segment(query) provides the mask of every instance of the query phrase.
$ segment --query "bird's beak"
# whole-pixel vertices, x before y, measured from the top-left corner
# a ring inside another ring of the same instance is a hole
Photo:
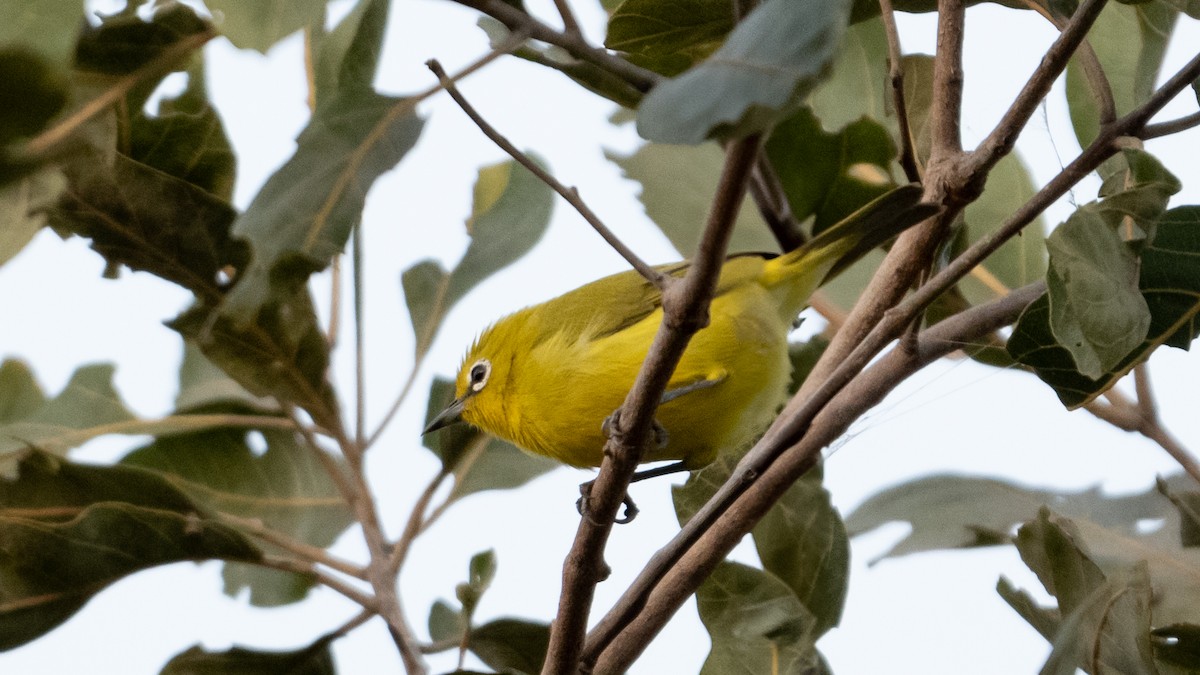
[[[461,416],[465,407],[467,396],[463,396],[454,400],[431,420],[421,434],[424,435],[450,425],[461,421]]]

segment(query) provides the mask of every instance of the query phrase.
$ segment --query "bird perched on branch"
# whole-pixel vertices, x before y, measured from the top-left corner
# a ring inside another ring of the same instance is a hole
[[[668,467],[638,473],[636,478],[700,468],[712,461],[720,450],[744,445],[765,428],[785,400],[790,373],[787,338],[794,321],[817,287],[902,230],[938,212],[937,206],[919,203],[921,188],[910,184],[887,193],[791,252],[776,256],[745,254],[731,256],[724,262],[709,310],[709,324],[693,336],[673,373],[655,416],[661,431],[657,443],[645,451],[642,462],[677,461]],[[425,433],[462,420],[529,451],[578,467],[599,467],[606,439],[601,425],[623,402],[636,377],[663,316],[661,291],[632,269],[594,281],[558,297],[501,318],[483,332],[466,353],[457,376],[454,400],[428,423]],[[690,266],[686,261],[655,268],[664,274],[681,278]]]

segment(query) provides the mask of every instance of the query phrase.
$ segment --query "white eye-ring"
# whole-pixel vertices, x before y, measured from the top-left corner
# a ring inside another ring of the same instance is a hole
[[[487,382],[491,372],[491,364],[489,360],[485,359],[478,359],[471,367],[469,373],[469,386],[472,392],[478,392],[483,389]]]

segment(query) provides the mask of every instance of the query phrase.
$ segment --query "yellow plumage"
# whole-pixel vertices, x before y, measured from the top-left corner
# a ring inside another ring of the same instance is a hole
[[[508,315],[484,331],[466,354],[456,380],[456,401],[431,422],[428,431],[460,419],[530,451],[579,467],[600,466],[605,439],[601,423],[621,405],[638,372],[662,318],[660,291],[632,270],[597,280],[549,301]],[[935,209],[918,203],[920,190],[910,185],[886,195],[792,252],[773,258],[756,255],[734,255],[724,263],[710,308],[710,324],[693,336],[667,387],[667,400],[657,410],[656,419],[667,433],[665,445],[650,448],[642,461],[681,460],[689,470],[710,463],[721,449],[743,445],[764,428],[784,400],[790,373],[787,339],[793,321],[821,282],[900,230],[928,216]],[[689,265],[685,262],[658,268],[680,278]]]

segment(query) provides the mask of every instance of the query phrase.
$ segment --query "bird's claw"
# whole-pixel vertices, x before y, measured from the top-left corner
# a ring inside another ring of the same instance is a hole
[[[670,435],[666,428],[655,419],[652,422],[652,431],[654,435],[655,448],[662,449],[668,445],[670,439]],[[602,433],[608,438],[612,438],[617,429],[621,413],[621,409],[618,408],[609,416],[604,419],[601,426]]]
[[[581,495],[576,502],[576,506],[578,513],[596,525],[600,526],[605,525],[592,517],[588,504],[590,500],[590,493],[595,480],[580,484],[580,491]],[[626,524],[632,521],[639,513],[639,509],[631,498],[626,494],[622,498],[623,512],[613,520],[613,524]]]

